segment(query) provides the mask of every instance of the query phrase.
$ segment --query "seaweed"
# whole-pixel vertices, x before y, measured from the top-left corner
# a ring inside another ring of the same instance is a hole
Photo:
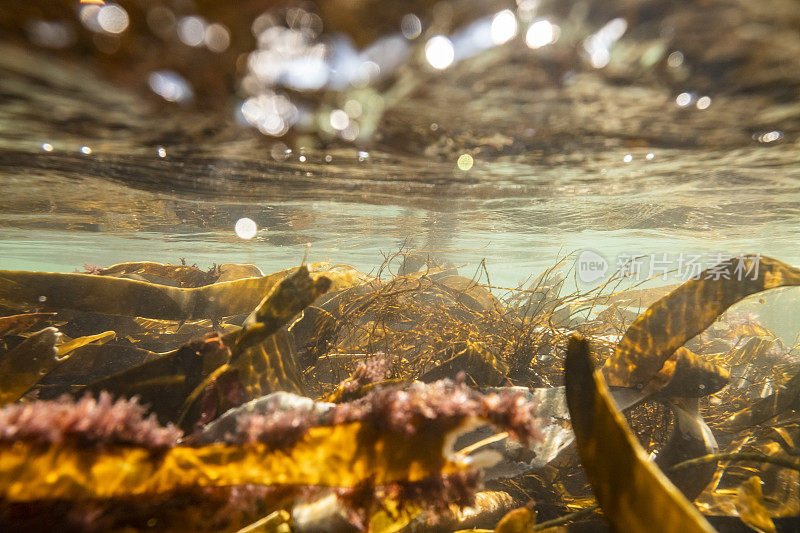
[[[141,262],[91,268],[87,275],[0,271],[0,383],[0,526],[42,528],[49,518],[68,525],[69,530],[122,530],[133,527],[158,529],[312,531],[334,524],[342,530],[419,531],[479,528],[501,531],[602,528],[597,502],[613,530],[646,531],[657,514],[664,528],[712,531],[710,525],[736,519],[767,532],[800,515],[800,471],[796,459],[800,430],[796,399],[800,370],[792,351],[753,317],[730,307],[751,293],[800,283],[800,270],[764,256],[744,256],[715,266],[679,287],[626,287],[622,274],[589,291],[570,291],[564,259],[522,288],[492,286],[483,263],[472,279],[459,274],[457,267],[407,253],[389,257],[373,276],[346,266],[304,265],[265,276],[249,265],[193,266]],[[389,271],[396,258],[403,258],[402,274]],[[741,269],[743,279],[721,274]]]
[[[652,530],[653,524],[658,523],[660,532],[712,532],[713,528],[654,464],[648,461],[645,453],[627,428],[622,416],[616,408],[601,377],[595,372],[590,358],[588,341],[575,336],[570,342],[565,363],[565,377],[570,414],[583,466],[606,518],[617,531],[643,532]]]
[[[731,259],[714,266],[712,271],[723,273],[717,276],[710,276],[707,271],[702,273],[698,279],[688,281],[652,305],[628,329],[604,367],[604,374],[611,385],[644,387],[648,381],[654,377],[672,353],[709,326],[730,306],[745,297],[758,292],[783,286],[800,285],[800,270],[768,257],[756,256],[743,256],[737,259]],[[733,277],[737,271],[746,273],[738,279]]]

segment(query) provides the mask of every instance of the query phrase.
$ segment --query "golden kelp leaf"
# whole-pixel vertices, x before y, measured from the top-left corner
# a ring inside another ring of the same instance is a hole
[[[212,413],[201,413],[201,403],[207,409],[215,404],[214,412],[218,414],[238,405],[276,391],[282,391],[302,394],[306,392],[302,386],[301,372],[295,361],[291,336],[282,328],[262,342],[243,351],[236,359],[235,363],[227,364],[206,376],[202,382],[196,386],[186,399],[177,422],[180,426],[189,430],[194,422],[202,416]],[[232,404],[226,387],[219,384],[234,384],[236,391]],[[210,395],[212,380],[219,390],[216,395]]]
[[[764,507],[761,485],[761,479],[757,476],[753,476],[740,486],[737,492],[736,508],[742,521],[756,531],[763,533],[776,533],[776,528],[769,514]]]
[[[229,333],[222,337],[222,341],[231,350],[230,366],[221,372],[206,373],[201,382],[195,382],[182,407],[179,421],[185,428],[201,415],[198,403],[207,385],[213,380],[220,379],[225,372],[236,372],[236,379],[247,393],[246,401],[273,391],[302,392],[301,374],[293,357],[291,338],[282,327],[330,288],[332,282],[327,277],[319,274],[310,275],[307,265],[302,265],[297,271],[274,286],[244,323],[243,328]]]
[[[232,281],[240,279],[255,277],[263,277],[263,273],[257,266],[250,264],[223,264],[218,266],[219,276],[215,282],[221,282]]]
[[[352,267],[335,267],[318,274],[310,274],[304,265],[291,277],[286,279],[267,296],[256,311],[245,322],[245,330],[258,323],[259,313],[266,319],[265,326],[271,324],[268,329],[260,328],[257,336],[250,336],[248,342],[257,343],[261,339],[267,339],[235,356],[232,364],[238,369],[246,387],[259,383],[253,397],[277,390],[300,391],[300,370],[295,355],[295,330],[304,328],[310,306],[322,296],[344,291],[365,282],[368,277]],[[241,351],[247,343],[243,340],[236,340],[238,346]],[[299,314],[298,319],[289,324],[289,320]],[[244,330],[245,337],[252,334]],[[280,324],[280,330],[274,326]]]
[[[647,460],[647,455],[627,428],[622,414],[617,410],[600,373],[593,370],[588,342],[581,337],[572,337],[569,342],[565,366],[566,396],[573,428],[583,468],[606,518],[615,531],[633,533],[650,533],[656,524],[660,532],[677,533],[714,532],[713,528],[692,504],[681,494],[655,465]]]
[[[292,336],[283,329],[281,329],[263,341],[245,350],[236,359],[231,365],[232,369],[238,370],[239,380],[248,392],[248,400],[276,391],[284,391],[300,393],[304,392],[301,383],[301,371],[294,357],[294,348]]]
[[[730,373],[719,366],[706,361],[700,356],[681,346],[672,354],[655,377],[648,384],[642,392],[648,394],[658,391],[662,396],[671,397],[697,398],[716,393],[726,385],[730,377]]]
[[[23,441],[0,443],[0,498],[15,502],[56,499],[108,499],[160,493],[182,488],[245,485],[281,485],[351,487],[367,482],[380,486],[401,482],[415,482],[437,475],[464,472],[469,466],[444,458],[443,451],[448,435],[455,427],[441,427],[439,431],[420,431],[402,438],[391,432],[383,432],[370,423],[354,422],[335,426],[312,427],[289,448],[273,449],[261,443],[239,446],[217,444],[194,448],[182,447],[154,450],[131,446],[105,446],[104,450],[68,442],[45,444]]]
[[[137,317],[132,320],[142,331],[151,334],[173,334],[177,333],[178,329],[181,325],[181,322],[177,321],[172,321],[152,319]]]
[[[76,338],[57,346],[57,353],[58,357],[65,357],[73,351],[79,348],[92,343],[98,344],[102,344],[117,337],[115,331],[106,331],[98,334]]]
[[[598,326],[591,331],[596,334],[621,334],[634,322],[638,314],[626,308],[618,306],[617,304],[613,304],[606,307],[604,310],[597,314],[594,320]]]
[[[535,516],[530,509],[523,507],[509,512],[500,520],[495,529],[495,533],[527,533],[531,531],[535,521]]]
[[[33,334],[13,349],[6,353],[0,360],[0,406],[16,401],[45,375],[59,364],[59,360],[56,345],[61,335],[56,328],[49,327]]]
[[[33,327],[42,320],[55,317],[57,313],[30,313],[0,317],[0,336],[18,334],[26,331]]]
[[[38,385],[42,387],[41,392],[50,389],[46,394],[47,398],[57,397],[67,391],[83,387],[93,382],[124,371],[160,357],[159,353],[141,349],[131,345],[111,343],[107,344],[91,344],[75,349],[68,358],[44,377]]]
[[[767,338],[761,337],[751,337],[742,345],[740,345],[739,339],[743,339],[748,337],[748,335],[737,335],[731,339],[735,345],[726,356],[725,360],[731,365],[754,363],[766,357],[769,357],[768,352],[774,349],[776,344],[780,342],[776,337]]]
[[[593,301],[598,305],[614,305],[622,307],[648,307],[657,301],[665,297],[681,286],[678,284],[672,284],[667,286],[637,289],[639,288],[627,289],[623,290],[606,295],[599,295]]]
[[[345,265],[340,265],[330,266],[324,263],[318,263],[313,265],[312,271],[323,275],[331,280],[331,285],[328,292],[337,292],[370,282],[375,278],[363,273],[351,266]]]
[[[406,530],[410,523],[422,513],[423,509],[418,503],[410,502],[405,502],[401,503],[391,499],[386,501],[382,502],[382,508],[371,516],[368,530],[372,533],[394,533]]]
[[[445,275],[441,276],[431,276],[436,286],[443,288],[449,292],[454,298],[458,302],[466,306],[473,311],[487,311],[496,307],[499,308],[503,306],[485,287],[473,279],[457,275]]]
[[[139,317],[168,320],[190,320],[206,318],[218,318],[251,312],[258,304],[264,295],[279,281],[292,274],[295,268],[258,278],[248,278],[196,288],[179,288],[120,278],[74,273],[67,274],[17,271],[0,271],[0,304],[13,309],[31,309],[36,308],[58,310],[66,309],[112,315]]]
[[[751,294],[780,286],[800,285],[800,270],[772,258],[760,256],[744,256],[741,260],[733,259],[721,263],[703,272],[698,279],[688,281],[655,303],[634,322],[620,341],[613,356],[607,359],[603,372],[610,386],[643,387],[658,373],[664,363],[676,349],[711,325],[721,313],[738,301]],[[728,279],[723,276],[719,272],[724,272]]]

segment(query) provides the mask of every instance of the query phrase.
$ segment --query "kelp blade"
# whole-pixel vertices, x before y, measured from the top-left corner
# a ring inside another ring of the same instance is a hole
[[[588,343],[584,338],[572,337],[569,342],[565,366],[567,400],[578,449],[583,467],[606,517],[615,531],[630,533],[650,533],[657,524],[658,530],[665,533],[707,533],[715,531],[694,506],[681,494],[655,465],[648,461],[644,451],[627,428],[623,417],[615,407],[600,373],[594,371],[590,357]]]
[[[297,443],[282,449],[272,449],[261,443],[239,446],[215,444],[196,448],[184,447],[156,450],[130,446],[108,446],[103,450],[75,444],[46,444],[19,441],[0,445],[0,498],[17,502],[43,500],[109,499],[161,493],[179,489],[244,485],[275,485],[354,487],[367,482],[379,486],[400,482],[416,482],[435,475],[465,471],[468,466],[444,458],[443,451],[449,432],[455,428],[443,428],[439,431],[421,431],[403,438],[389,432],[382,432],[372,424],[353,422],[335,426],[312,427]]]
[[[722,428],[731,431],[736,431],[760,424],[787,410],[797,403],[800,392],[800,372],[797,372],[784,386],[768,396],[760,399],[728,417],[722,424]]]
[[[234,359],[240,351],[266,338],[275,332],[319,297],[330,289],[332,283],[330,279],[324,276],[311,276],[306,265],[302,265],[292,274],[286,277],[279,283],[273,286],[260,303],[253,313],[247,318],[241,331],[231,335],[235,340],[235,346],[231,346]],[[226,338],[226,344],[231,344]]]
[[[41,321],[55,317],[57,313],[29,313],[23,314],[0,317],[0,336],[12,335],[24,332],[30,329]]]
[[[765,256],[751,255],[725,261],[701,273],[699,278],[688,281],[666,296],[657,301],[634,322],[620,341],[613,356],[607,359],[603,372],[610,386],[644,387],[656,375],[673,352],[708,327],[730,306],[749,295],[762,291],[783,286],[800,285],[800,269]],[[715,274],[720,271],[727,272],[728,278]]]
[[[48,327],[33,334],[13,349],[4,354],[0,362],[0,406],[16,401],[32,387],[45,375],[59,364],[58,352],[56,345],[61,335],[55,327]]]
[[[177,321],[207,318],[218,318],[251,312],[275,284],[294,273],[297,269],[290,269],[258,278],[247,278],[193,288],[180,288],[128,279],[77,273],[56,273],[13,271],[0,271],[0,304],[12,309],[72,310],[110,315],[138,317]],[[311,265],[312,271],[321,265]]]
[[[269,342],[268,338],[289,320],[330,288],[331,282],[327,277],[317,274],[311,275],[307,266],[303,265],[271,287],[256,310],[246,322],[244,328],[235,330],[226,335],[196,339],[173,351],[125,371],[91,383],[89,389],[95,391],[107,390],[116,394],[130,397],[136,395],[152,406],[162,421],[182,420],[198,399],[208,380],[215,375],[216,370],[231,359],[235,362],[241,361],[244,355],[257,350],[258,345],[247,351],[248,346],[262,341]],[[284,371],[282,384],[288,382],[289,386],[299,380],[292,371],[287,378]],[[248,361],[242,361],[245,370],[254,366]]]
[[[117,334],[113,331],[107,331],[97,334],[76,338],[57,346],[58,357],[65,357],[77,349],[90,344],[102,344],[115,338]]]
[[[763,504],[763,496],[761,487],[762,481],[758,476],[753,476],[738,488],[737,495],[736,508],[742,521],[756,531],[763,533],[776,533],[776,527],[772,519]]]

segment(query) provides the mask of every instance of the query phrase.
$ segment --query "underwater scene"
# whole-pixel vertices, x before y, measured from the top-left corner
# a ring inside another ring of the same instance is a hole
[[[407,0],[399,3],[374,0],[0,0],[0,451],[0,532],[500,532],[794,532],[800,526],[800,0]]]

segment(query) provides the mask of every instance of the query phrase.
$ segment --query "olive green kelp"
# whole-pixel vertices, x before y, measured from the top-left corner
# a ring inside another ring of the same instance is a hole
[[[270,290],[242,327],[223,335],[212,333],[129,370],[101,379],[89,385],[88,390],[97,392],[108,391],[127,397],[138,396],[151,405],[162,420],[183,421],[186,411],[192,407],[210,379],[222,374],[242,356],[252,346],[266,339],[330,288],[331,280],[324,276],[311,276],[307,267],[303,265],[293,273],[272,286]]]
[[[758,292],[784,286],[800,285],[800,270],[777,260],[765,256],[751,255],[732,259],[714,266],[711,270],[704,271],[695,279],[688,281],[655,303],[633,323],[617,346],[613,355],[605,362],[604,374],[610,385],[643,388],[659,371],[667,359],[681,346],[711,325],[727,308],[745,297]]]
[[[648,460],[644,451],[627,428],[621,413],[616,409],[600,373],[594,370],[589,353],[589,343],[584,339],[575,337],[570,340],[565,365],[565,377],[569,410],[583,467],[607,519],[615,531],[635,533],[651,532],[657,523],[658,530],[665,533],[709,533],[715,531],[691,503],[685,499],[653,463]]]
[[[248,277],[195,286],[187,281],[180,287],[134,279],[111,276],[129,270],[135,272],[142,271],[144,265],[156,265],[152,263],[129,263],[103,269],[97,269],[95,274],[69,273],[70,274],[17,271],[0,271],[0,305],[13,309],[68,310],[120,316],[141,317],[165,320],[217,319],[251,312],[272,287],[293,273],[291,269],[264,276],[252,277],[253,271],[244,272]],[[310,265],[311,272],[323,270],[325,265]],[[173,265],[158,265],[162,267],[187,268]]]

